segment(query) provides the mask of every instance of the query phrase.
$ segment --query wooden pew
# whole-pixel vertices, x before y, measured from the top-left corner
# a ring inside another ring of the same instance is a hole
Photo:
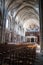
[[[7,61],[8,65],[14,65],[14,64],[17,65],[17,64],[19,65],[22,64],[25,65],[25,64],[32,64],[34,61],[35,60],[35,56],[36,56],[36,46],[32,44],[17,44],[15,45],[15,44],[7,44],[6,46],[5,44],[2,44],[0,46],[1,49],[0,49],[0,52],[2,57],[1,59],[1,65],[2,65],[2,61],[5,61],[5,64]],[[3,59],[2,59],[3,58]],[[6,60],[6,61],[5,61]]]

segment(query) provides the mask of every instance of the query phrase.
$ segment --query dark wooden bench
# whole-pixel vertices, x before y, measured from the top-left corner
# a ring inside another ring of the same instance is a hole
[[[9,44],[4,45],[6,44],[0,44],[0,59],[1,63],[0,64],[2,65],[3,63],[7,63],[9,65],[21,65],[19,64],[24,65],[28,65],[28,64],[32,65],[34,62],[36,55],[36,46],[31,47],[33,46],[28,47],[30,46],[26,44],[27,45],[21,45]]]

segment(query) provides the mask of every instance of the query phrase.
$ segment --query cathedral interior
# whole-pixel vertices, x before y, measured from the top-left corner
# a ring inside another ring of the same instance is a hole
[[[43,1],[41,0],[0,0],[0,65],[43,65]]]

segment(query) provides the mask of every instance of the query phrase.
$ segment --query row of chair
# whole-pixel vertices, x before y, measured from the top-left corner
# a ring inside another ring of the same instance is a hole
[[[34,62],[36,56],[36,52],[35,48],[31,49],[33,48],[27,48],[26,46],[22,46],[12,45],[0,45],[0,65],[2,65],[6,63],[6,64],[11,65],[21,65],[19,64],[24,65],[32,65]]]

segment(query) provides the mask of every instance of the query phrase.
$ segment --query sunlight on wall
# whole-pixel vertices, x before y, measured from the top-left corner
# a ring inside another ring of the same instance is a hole
[[[37,45],[36,52],[36,53],[40,53],[41,48],[40,45],[36,44]]]
[[[6,28],[8,28],[8,18],[6,21]]]

